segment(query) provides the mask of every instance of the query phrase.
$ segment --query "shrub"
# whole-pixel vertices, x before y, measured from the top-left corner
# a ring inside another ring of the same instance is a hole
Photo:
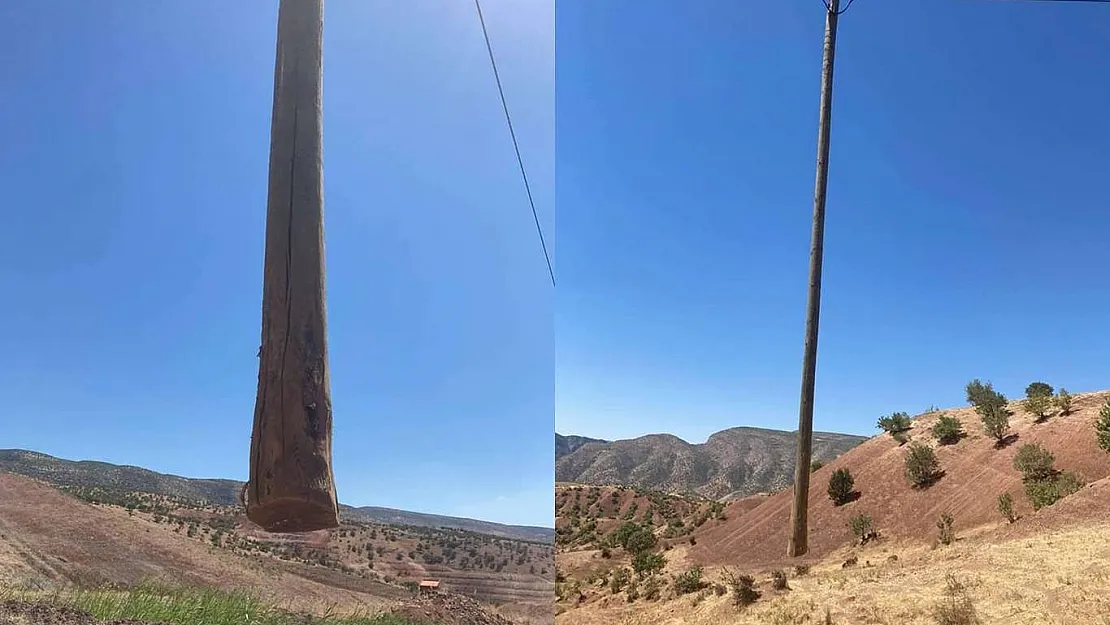
[[[1005,406],[994,406],[992,405],[979,411],[984,430],[988,435],[996,439],[997,443],[1001,444],[1006,438],[1009,428],[1009,413]]]
[[[726,569],[725,574],[729,587],[731,591],[734,605],[742,608],[750,605],[759,599],[760,594],[756,589],[754,576],[746,575],[742,575],[736,576]]]
[[[829,479],[828,488],[828,495],[835,505],[842,505],[849,502],[853,493],[854,484],[854,480],[848,468],[840,468],[833,472]]]
[[[772,588],[776,590],[786,590],[789,588],[787,576],[784,571],[776,569],[771,572]]]
[[[906,479],[916,488],[923,488],[935,482],[939,475],[939,464],[933,449],[925,445],[915,443],[910,446],[905,461],[905,467],[904,471]]]
[[[896,441],[900,446],[905,445],[910,439],[907,433],[903,431],[904,432],[896,432],[891,434],[892,439]]]
[[[710,585],[702,579],[702,571],[700,567],[694,566],[686,571],[675,576],[672,586],[677,595],[683,595],[698,591]]]
[[[940,444],[953,444],[958,442],[964,433],[960,420],[947,414],[942,414],[932,428],[932,432],[934,436]]]
[[[1054,466],[1054,458],[1053,454],[1037,443],[1030,443],[1021,446],[1018,450],[1013,461],[1014,468],[1022,473],[1024,482],[1036,481],[1044,481],[1054,476],[1056,472]]]
[[[873,521],[871,517],[865,514],[860,513],[851,517],[848,523],[848,527],[856,540],[862,543],[868,538],[874,535],[874,530]]]
[[[1041,397],[1051,397],[1054,393],[1054,388],[1050,385],[1046,383],[1037,381],[1028,385],[1025,391],[1026,397],[1029,398],[1040,396]]]
[[[1078,475],[1070,472],[1065,472],[1047,480],[1026,482],[1025,487],[1026,493],[1035,510],[1052,505],[1061,499],[1076,492],[1082,488],[1084,483]]]
[[[819,460],[812,460],[810,469],[811,473],[812,473],[817,471],[824,466],[824,463]]]
[[[810,571],[810,565],[799,564],[794,566],[794,573],[795,577],[802,577],[807,575]]]
[[[653,575],[661,571],[664,567],[666,563],[665,557],[661,554],[655,554],[645,551],[640,551],[634,556],[632,562],[633,569],[641,578]]]
[[[1024,409],[1035,417],[1037,422],[1044,420],[1047,416],[1052,404],[1052,400],[1050,396],[1036,394],[1024,400],[1023,405]]]
[[[1072,405],[1072,396],[1062,387],[1053,399],[1053,404],[1060,412],[1060,416],[1066,416],[1071,413]]]
[[[965,586],[949,572],[946,581],[945,599],[934,607],[933,615],[937,625],[978,625],[980,622],[973,604],[967,595]]]
[[[634,554],[649,550],[655,547],[657,541],[656,537],[650,528],[633,522],[626,522],[620,526],[613,536],[615,543],[629,553]]]
[[[1007,492],[1000,495],[999,494],[997,506],[999,511],[1009,523],[1013,523],[1018,519],[1013,509],[1013,496],[1008,492]]]
[[[882,417],[878,419],[877,426],[884,431],[891,434],[908,431],[913,426],[908,414],[904,412],[896,412],[890,415]]]
[[[936,524],[939,531],[938,536],[938,541],[944,545],[950,545],[955,539],[955,534],[953,526],[954,520],[952,516],[946,512],[941,515]]]
[[[972,405],[980,412],[990,408],[1001,408],[1005,406],[1007,402],[1005,396],[994,390],[990,382],[984,383],[976,379],[966,385],[966,394],[968,403]]]
[[[649,578],[643,582],[642,594],[645,599],[651,601],[655,601],[659,599],[662,588],[662,582],[657,578]]]
[[[1095,426],[1096,430],[1097,439],[1099,447],[1110,454],[1110,399],[1107,399],[1100,410],[1098,419]]]

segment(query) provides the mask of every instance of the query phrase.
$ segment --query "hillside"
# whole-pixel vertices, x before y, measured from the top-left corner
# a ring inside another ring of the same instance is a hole
[[[693,493],[713,499],[733,499],[755,494],[780,490],[791,483],[794,471],[796,446],[794,433],[760,428],[737,427],[715,433],[704,443],[692,444],[672,435],[659,434],[608,442],[556,436],[557,450],[562,438],[568,451],[556,460],[556,481],[600,485],[619,485],[676,493]],[[827,462],[865,441],[865,437],[843,434],[814,432],[813,455],[816,460]]]
[[[558,459],[568,454],[573,452],[587,443],[609,443],[609,441],[573,435],[565,436],[555,433],[555,457]]]
[[[519,541],[453,529],[384,525],[345,520],[338,529],[303,535],[268,534],[247,520],[239,507],[203,506],[150,493],[110,491],[87,486],[55,488],[23,476],[0,472],[0,587],[33,581],[35,586],[71,583],[86,587],[109,583],[130,586],[151,578],[174,584],[224,590],[263,589],[272,602],[295,596],[314,606],[330,603],[360,606],[384,605],[410,596],[409,587],[423,579],[439,579],[446,591],[466,595],[522,613],[542,612],[551,600],[554,572],[552,545]]]
[[[138,492],[163,496],[198,505],[236,506],[243,483],[235,480],[189,478],[159,473],[144,468],[93,461],[73,461],[27,450],[0,450],[0,472],[8,472],[34,478],[56,486],[92,487],[121,492]],[[507,525],[485,521],[406,511],[379,507],[354,507],[342,505],[341,517],[353,521],[422,527],[456,529],[518,540],[554,543],[554,532],[552,528]]]
[[[1033,509],[1023,491],[1022,476],[1013,466],[1013,458],[1023,443],[1038,442],[1054,454],[1056,469],[1077,472],[1088,484],[1110,476],[1110,455],[1098,448],[1093,431],[1099,408],[1110,392],[1075,395],[1073,413],[1038,422],[1015,402],[1008,407],[1014,412],[1010,420],[1011,440],[1005,447],[997,448],[994,440],[983,434],[978,414],[971,408],[957,408],[943,412],[960,420],[968,435],[953,445],[939,445],[929,431],[941,413],[930,413],[914,418],[909,439],[934,448],[943,475],[932,487],[913,489],[903,477],[904,459],[908,449],[885,434],[871,439],[839,457],[813,474],[809,503],[810,559],[818,559],[852,543],[847,523],[854,514],[868,514],[886,541],[931,541],[936,535],[936,521],[942,513],[952,514],[957,533],[998,526],[1002,521],[996,506],[999,494],[1011,492],[1018,516],[1033,518]],[[788,490],[772,496],[748,514],[729,514],[729,522],[696,535],[698,545],[689,551],[694,561],[710,564],[742,561],[756,567],[782,561],[787,539],[792,492]],[[859,500],[836,507],[827,496],[826,488],[830,474],[841,466],[851,470]],[[1052,507],[1043,509],[1037,516],[1048,516]]]

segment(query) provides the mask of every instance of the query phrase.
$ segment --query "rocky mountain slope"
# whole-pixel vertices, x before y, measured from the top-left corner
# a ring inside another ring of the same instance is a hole
[[[662,434],[650,435],[628,440],[604,441],[556,435],[556,481],[561,482],[602,485],[620,485],[677,493],[693,493],[714,499],[735,498],[782,489],[791,483],[794,469],[796,438],[795,433],[759,428],[736,427],[713,434],[705,443],[692,444],[672,435]],[[865,441],[865,437],[843,434],[814,432],[813,455],[816,460],[827,462]],[[560,444],[567,452],[559,456]]]
[[[169,497],[199,505],[235,506],[243,483],[235,480],[189,478],[159,473],[144,468],[93,461],[75,461],[62,459],[32,451],[11,449],[0,451],[0,471],[27,476],[55,486],[93,487],[116,492],[138,492]],[[421,513],[371,506],[362,507],[340,506],[343,518],[355,521],[421,527],[455,529],[518,540],[554,543],[554,532],[552,528],[507,525],[486,521]]]

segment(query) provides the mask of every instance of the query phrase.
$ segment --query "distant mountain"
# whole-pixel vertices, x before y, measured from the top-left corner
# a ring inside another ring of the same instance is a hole
[[[613,484],[680,493],[694,492],[710,498],[735,498],[784,488],[792,482],[795,463],[796,433],[758,428],[736,427],[713,434],[705,443],[692,444],[670,434],[655,434],[628,440],[606,441],[556,435],[556,481],[601,485]],[[815,432],[813,436],[813,458],[825,463],[865,441],[866,437],[835,433]],[[559,455],[561,440],[568,452]]]
[[[117,491],[141,492],[173,497],[193,502],[227,506],[238,505],[243,482],[223,479],[197,479],[159,473],[140,467],[93,461],[75,461],[58,458],[38,452],[14,449],[0,451],[0,472],[8,472],[37,479],[55,486],[85,486]],[[552,544],[554,540],[554,528],[507,525],[486,521],[453,517],[376,507],[355,507],[340,505],[343,517],[364,521],[408,526],[458,529],[506,538]]]
[[[608,443],[609,441],[572,435],[568,436],[563,436],[557,433],[555,435],[555,455],[556,459],[560,458],[575,451],[581,447],[589,443]]]

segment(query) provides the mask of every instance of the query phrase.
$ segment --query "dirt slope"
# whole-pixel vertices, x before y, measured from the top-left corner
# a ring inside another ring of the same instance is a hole
[[[233,555],[176,534],[167,527],[141,522],[121,511],[94,506],[22,476],[0,473],[0,584],[17,584],[36,581],[90,585],[107,583],[134,584],[152,577],[179,584],[219,588],[260,590],[267,599],[309,610],[330,603],[346,606],[379,606],[407,595],[401,589],[364,579],[359,589],[344,590],[297,575],[301,565]]]
[[[1014,402],[1011,429],[1018,439],[1003,449],[996,449],[993,441],[982,434],[978,417],[970,407],[944,411],[960,419],[969,435],[956,445],[938,446],[929,431],[936,419],[935,413],[915,419],[910,439],[934,447],[945,476],[926,490],[913,490],[902,477],[906,447],[900,447],[888,434],[872,438],[833,461],[812,475],[810,498],[809,560],[817,560],[850,543],[847,519],[861,512],[873,517],[877,529],[886,540],[929,542],[936,536],[936,519],[946,511],[954,517],[957,533],[1001,522],[996,508],[997,496],[1006,490],[1013,494],[1016,511],[1028,519],[1034,516],[1023,492],[1020,475],[1012,466],[1012,458],[1022,443],[1039,442],[1056,455],[1056,468],[1078,472],[1088,483],[1110,476],[1110,456],[1097,447],[1093,427],[1099,407],[1109,394],[1103,392],[1076,395],[1071,416],[1054,416],[1038,424]],[[727,522],[695,534],[698,544],[690,549],[689,557],[698,563],[763,567],[784,562],[792,493],[786,488],[745,514],[729,514]],[[1106,507],[1088,501],[1093,495],[1104,496],[1107,486],[1098,485],[1036,514],[1047,523],[1053,516],[1105,515]],[[850,468],[861,498],[844,506],[834,507],[825,494],[831,472],[840,467]]]

